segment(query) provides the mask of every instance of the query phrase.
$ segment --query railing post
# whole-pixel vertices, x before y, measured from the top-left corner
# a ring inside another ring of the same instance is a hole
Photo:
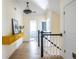
[[[38,30],[38,46],[40,46],[40,30]]]
[[[44,34],[43,36],[43,31],[41,31],[41,57],[43,57],[43,38]]]

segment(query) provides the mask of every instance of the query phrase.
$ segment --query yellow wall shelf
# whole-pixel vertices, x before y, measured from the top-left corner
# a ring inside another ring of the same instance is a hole
[[[2,45],[8,45],[14,42],[20,38],[25,36],[24,35],[23,33],[20,33],[18,34],[6,36],[2,36]]]

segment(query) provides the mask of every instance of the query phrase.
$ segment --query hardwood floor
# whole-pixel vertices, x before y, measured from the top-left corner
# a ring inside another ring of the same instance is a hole
[[[63,59],[61,56],[45,56],[42,58],[40,56],[40,49],[41,48],[37,47],[37,43],[35,41],[32,41],[28,42],[24,42],[13,54],[9,59]]]

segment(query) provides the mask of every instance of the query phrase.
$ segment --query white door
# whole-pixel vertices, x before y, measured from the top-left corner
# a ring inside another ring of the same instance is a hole
[[[66,51],[65,55],[65,59],[73,59],[72,54],[72,52],[76,53],[76,2],[74,1],[72,2],[68,5],[65,7],[64,12],[65,10],[64,19],[64,30],[65,32],[64,35],[65,33],[64,38],[64,47]]]

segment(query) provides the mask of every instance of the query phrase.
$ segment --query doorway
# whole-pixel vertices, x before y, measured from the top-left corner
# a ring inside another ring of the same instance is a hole
[[[30,41],[33,40],[35,40],[37,36],[37,25],[36,20],[30,20]]]
[[[42,22],[42,31],[46,31],[46,22]]]

